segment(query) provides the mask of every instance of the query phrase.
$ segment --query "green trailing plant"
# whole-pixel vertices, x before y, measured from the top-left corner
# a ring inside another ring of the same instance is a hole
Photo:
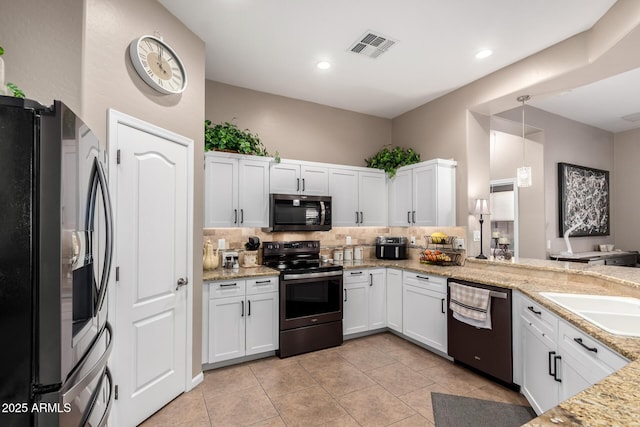
[[[420,162],[420,154],[410,148],[406,149],[397,146],[391,149],[385,147],[369,158],[365,159],[367,167],[382,169],[386,171],[391,179],[396,174],[396,169],[402,166],[413,164]]]
[[[13,96],[19,98],[25,98],[25,94],[18,86],[13,83],[7,81],[6,86],[6,87]],[[1,45],[0,48],[0,56],[4,55],[4,50]]]
[[[6,84],[6,86],[12,93],[14,97],[21,98],[25,98],[25,93],[19,88],[14,84],[10,82]]]
[[[226,122],[213,125],[210,120],[205,120],[204,124],[205,140],[205,151],[222,150],[234,151],[243,154],[265,156],[269,155],[266,149],[260,140],[257,134],[252,134],[248,129],[242,130],[237,127],[234,123]]]

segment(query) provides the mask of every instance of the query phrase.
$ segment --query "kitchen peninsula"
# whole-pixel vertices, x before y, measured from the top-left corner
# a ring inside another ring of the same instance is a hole
[[[619,354],[628,359],[630,363],[601,381],[547,411],[525,425],[538,426],[557,425],[561,420],[564,425],[640,425],[640,392],[637,387],[640,382],[640,338],[619,336],[610,334],[544,298],[539,292],[553,292],[640,297],[640,269],[547,260],[519,259],[509,263],[468,258],[464,266],[438,266],[421,264],[415,260],[388,260],[368,259],[343,263],[344,270],[370,268],[390,268],[473,281],[513,289],[542,306],[573,326],[585,332]],[[224,273],[224,280],[234,277],[246,277],[269,274],[269,270],[263,267],[256,269],[247,269]],[[205,273],[205,280],[221,280],[219,275],[215,271]]]

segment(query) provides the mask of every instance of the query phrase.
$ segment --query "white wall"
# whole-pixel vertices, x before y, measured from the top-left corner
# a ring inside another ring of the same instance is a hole
[[[545,224],[544,230],[540,230],[544,238],[538,241],[537,245],[540,249],[536,258],[545,257],[545,251],[546,241],[550,239],[551,249],[546,252],[555,253],[567,250],[559,230],[559,215],[557,166],[559,162],[569,163],[606,170],[612,172],[614,167],[613,158],[613,143],[614,135],[610,132],[555,115],[542,110],[527,106],[525,117],[526,124],[542,130],[544,134],[544,146],[539,148],[544,151],[544,180],[538,183],[544,187],[544,210],[543,220]],[[615,242],[616,221],[611,221],[612,235],[599,237],[579,237],[571,238],[571,244],[574,252],[592,251],[598,244]],[[500,117],[508,118],[514,121],[521,121],[521,108],[517,108],[500,114]],[[612,195],[610,201],[612,216],[619,209],[616,203],[616,197]],[[533,187],[522,189],[520,197],[526,197],[527,192],[534,191]],[[528,208],[536,209],[538,204],[533,204]],[[533,147],[527,146],[527,153]],[[534,174],[534,182],[538,174]]]
[[[83,34],[84,0],[31,1],[0,0],[0,44],[5,50],[3,57],[5,64],[5,80],[15,84],[24,91],[27,97],[47,106],[55,99],[63,100],[74,112],[80,113],[82,108],[81,99],[82,66],[83,58]]]
[[[532,173],[532,187],[518,188],[518,213],[519,257],[528,258],[546,258],[545,245],[545,179],[543,154],[544,150],[542,143],[526,138],[525,164],[531,167]],[[491,180],[516,179],[516,168],[523,166],[523,143],[522,136],[491,130]]]
[[[615,134],[613,146],[614,146],[613,172],[611,176],[612,190],[616,204],[612,215],[616,230],[615,239],[615,245],[619,248],[626,250],[640,250],[640,224],[638,220],[640,213],[640,129]]]
[[[280,157],[284,158],[361,166],[366,166],[364,159],[374,154],[386,145],[391,144],[391,120],[257,91],[241,88],[212,81],[206,81],[206,117],[214,123],[232,122],[242,129],[248,128],[252,133],[256,133],[272,156],[278,150]]]

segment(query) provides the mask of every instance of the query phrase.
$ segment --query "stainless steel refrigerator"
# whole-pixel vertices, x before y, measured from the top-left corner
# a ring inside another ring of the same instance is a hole
[[[108,419],[113,394],[108,360],[112,347],[113,332],[107,317],[107,289],[110,276],[114,234],[107,180],[105,147],[75,114],[60,101],[47,108],[34,101],[0,96],[0,426],[65,426],[104,425]]]

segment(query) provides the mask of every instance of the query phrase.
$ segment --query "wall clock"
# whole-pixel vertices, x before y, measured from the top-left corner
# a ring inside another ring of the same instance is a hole
[[[164,94],[177,94],[181,93],[186,89],[187,83],[187,77],[184,65],[174,50],[160,38],[149,35],[144,35],[139,38],[132,41],[129,48],[130,57],[136,71],[145,82],[151,87],[157,91]]]

